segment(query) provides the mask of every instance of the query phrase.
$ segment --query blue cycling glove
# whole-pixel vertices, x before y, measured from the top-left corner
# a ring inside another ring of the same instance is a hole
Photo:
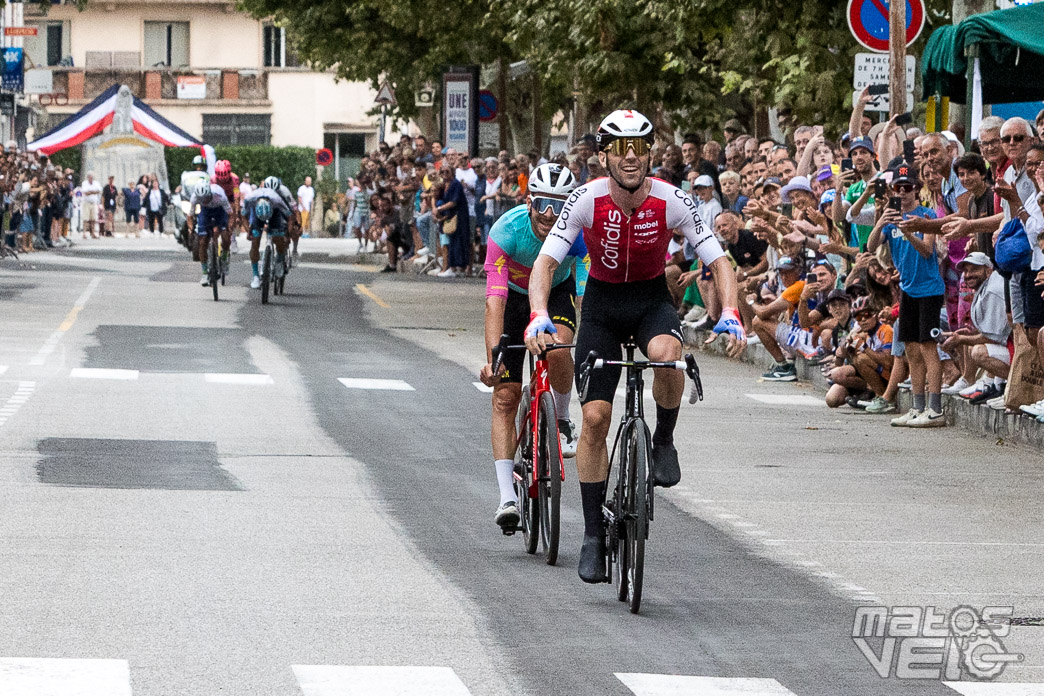
[[[733,308],[724,308],[719,320],[712,330],[716,334],[728,333],[738,340],[746,341],[746,333],[737,310]]]
[[[539,310],[531,313],[530,321],[525,330],[525,338],[530,338],[544,332],[552,334],[558,333],[546,310]]]

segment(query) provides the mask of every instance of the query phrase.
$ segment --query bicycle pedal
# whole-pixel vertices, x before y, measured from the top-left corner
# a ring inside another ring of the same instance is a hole
[[[502,527],[501,529],[503,536],[513,536],[517,532],[521,531],[521,527],[507,528]]]

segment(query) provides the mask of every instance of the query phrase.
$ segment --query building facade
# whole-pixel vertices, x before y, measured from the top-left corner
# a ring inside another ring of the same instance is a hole
[[[297,63],[282,28],[237,11],[234,3],[217,0],[92,0],[82,12],[73,4],[53,4],[45,14],[36,3],[24,3],[22,23],[37,30],[36,36],[7,38],[8,44],[20,41],[25,51],[25,68],[51,70],[52,94],[31,98],[47,115],[48,125],[82,107],[114,83],[123,84],[174,124],[210,144],[268,144],[276,146],[328,147],[334,150],[341,179],[352,169],[353,161],[377,146],[378,118],[366,113],[373,109],[375,93],[366,83],[336,81],[333,72],[314,71]]]

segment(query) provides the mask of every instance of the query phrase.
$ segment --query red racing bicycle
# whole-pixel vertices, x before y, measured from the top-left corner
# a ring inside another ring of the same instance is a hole
[[[565,476],[555,405],[549,381],[547,351],[572,348],[575,344],[552,344],[537,358],[529,354],[530,382],[523,389],[516,417],[515,488],[519,499],[521,520],[519,527],[503,529],[503,533],[510,536],[521,530],[526,552],[534,555],[538,546],[542,547],[546,563],[553,566],[557,561],[560,536],[561,489]],[[493,374],[499,373],[505,351],[527,350],[526,345],[508,345],[509,338],[505,333],[493,353]]]

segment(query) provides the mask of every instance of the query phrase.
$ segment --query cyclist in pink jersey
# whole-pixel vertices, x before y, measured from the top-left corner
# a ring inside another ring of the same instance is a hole
[[[621,359],[621,344],[630,337],[651,361],[676,361],[682,358],[682,335],[664,274],[667,249],[675,230],[681,232],[713,274],[719,296],[734,302],[737,295],[735,276],[719,243],[701,221],[694,202],[685,192],[663,181],[648,177],[653,126],[642,114],[625,109],[608,115],[598,128],[599,159],[610,175],[573,191],[534,264],[529,287],[531,318],[525,334],[530,351],[539,352],[556,331],[546,311],[552,276],[579,234],[583,235],[590,257],[589,275],[576,342],[577,372],[590,350],[609,360]],[[587,397],[582,400],[583,425],[577,453],[585,526],[578,573],[585,582],[605,582],[603,521],[602,509],[608,472],[607,437],[612,416],[612,403],[621,370],[607,368],[590,373]],[[657,414],[653,443],[652,475],[658,486],[669,487],[680,481],[680,468],[673,437],[684,386],[684,375],[677,371],[660,370],[654,375],[653,392]],[[736,307],[726,305],[712,336],[728,333],[730,355],[738,355],[746,345],[746,336]]]

